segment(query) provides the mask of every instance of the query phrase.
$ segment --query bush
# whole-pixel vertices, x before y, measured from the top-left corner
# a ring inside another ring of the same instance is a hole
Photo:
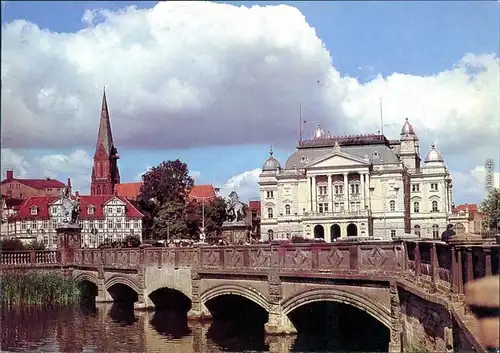
[[[24,248],[27,250],[46,250],[46,246],[45,245],[42,241],[34,240],[33,241],[25,245]]]
[[[0,241],[0,247],[2,251],[20,251],[25,249],[24,245],[20,240],[16,238],[11,238],[13,239],[5,239]]]
[[[129,248],[136,248],[140,246],[141,244],[141,242],[138,236],[134,235],[128,235],[122,242],[122,247]]]

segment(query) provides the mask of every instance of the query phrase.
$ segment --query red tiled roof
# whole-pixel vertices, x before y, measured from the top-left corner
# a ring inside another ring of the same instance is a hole
[[[57,180],[53,179],[20,179],[14,178],[12,179],[4,179],[1,183],[2,185],[9,182],[14,181],[16,181],[25,185],[36,189],[41,190],[48,188],[61,188],[65,187],[65,184]]]
[[[97,196],[91,195],[80,196],[80,219],[104,219],[104,205],[113,198],[117,198],[125,203],[126,212],[126,216],[130,218],[140,218],[144,216],[126,199],[120,196],[108,195]],[[49,213],[50,206],[59,199],[59,197],[37,196],[33,196],[25,200],[16,214],[12,216],[12,220],[47,220],[50,218]],[[31,207],[37,207],[38,209],[37,215],[31,215]],[[95,206],[94,214],[89,214],[88,211],[90,206]]]
[[[252,200],[254,201],[249,201],[249,209],[252,210],[260,210],[260,201],[258,200]]]
[[[129,199],[135,200],[137,199],[139,195],[142,182],[135,182],[133,183],[123,183],[115,185],[115,192],[117,196],[120,196]]]
[[[214,188],[212,185],[208,184],[209,185],[194,185],[190,192],[188,197],[192,200],[195,199],[211,199],[216,197],[217,196]]]

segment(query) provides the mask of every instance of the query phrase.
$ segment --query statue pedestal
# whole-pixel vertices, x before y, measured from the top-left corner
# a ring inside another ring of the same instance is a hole
[[[222,239],[229,244],[235,244],[248,242],[250,239],[250,235],[251,225],[246,224],[243,220],[239,222],[225,222],[222,226]]]
[[[56,227],[57,237],[57,249],[61,255],[61,263],[65,264],[74,262],[74,250],[81,248],[81,229],[78,224],[63,224]]]

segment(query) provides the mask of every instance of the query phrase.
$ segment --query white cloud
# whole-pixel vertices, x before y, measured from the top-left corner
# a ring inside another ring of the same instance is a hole
[[[486,170],[484,165],[475,166],[472,170],[465,172],[459,172],[451,173],[453,178],[455,200],[458,193],[460,196],[459,202],[470,202],[468,203],[478,202],[487,196],[486,185]],[[497,188],[500,187],[500,173],[495,171],[496,172],[492,172],[492,177],[493,181],[492,186]]]
[[[90,173],[93,163],[92,158],[84,150],[73,150],[69,155],[59,154],[49,154],[39,157],[27,159],[20,153],[10,149],[1,149],[1,167],[2,179],[5,178],[6,170],[14,170],[14,177],[27,178],[43,178],[45,177],[56,178],[62,182],[66,183],[69,176],[71,178],[73,189],[84,193],[88,192],[90,181]]]
[[[297,8],[283,5],[243,7],[207,2],[161,2],[151,9],[139,10],[132,6],[118,11],[88,9],[81,18],[85,28],[76,33],[54,33],[21,19],[4,25],[2,65],[2,108],[3,123],[2,142],[5,147],[35,148],[93,146],[99,111],[102,85],[106,83],[116,139],[119,147],[164,148],[242,143],[290,144],[297,139],[297,106],[302,102],[304,115],[310,122],[323,121],[335,134],[373,132],[379,130],[378,107],[379,97],[383,97],[386,132],[395,139],[406,115],[415,123],[418,132],[430,141],[437,141],[444,154],[463,154],[464,145],[472,156],[477,151],[493,153],[500,126],[498,118],[499,73],[498,58],[492,55],[467,54],[451,69],[434,75],[420,76],[395,73],[387,77],[378,76],[366,83],[341,75],[332,65],[331,55]]]
[[[245,202],[248,202],[249,199],[255,198],[259,196],[259,188],[258,181],[261,171],[260,167],[252,170],[245,171],[230,178],[221,188],[219,194],[224,197],[228,195],[232,191],[236,191],[240,199]]]

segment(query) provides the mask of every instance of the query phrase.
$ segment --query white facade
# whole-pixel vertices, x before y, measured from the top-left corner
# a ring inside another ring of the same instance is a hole
[[[81,212],[79,224],[82,229],[82,247],[97,247],[107,239],[114,241],[120,241],[129,235],[137,235],[142,242],[142,218],[128,216],[127,204],[119,198],[112,197],[101,206],[92,204],[92,203],[80,206]],[[47,248],[56,248],[56,230],[63,220],[61,200],[56,200],[55,202],[47,204],[48,219],[36,219],[41,216],[40,211],[43,205],[30,205],[24,206],[29,208],[29,217],[20,217],[13,222],[9,223],[9,237],[13,236],[18,238],[25,242],[29,242],[34,240],[43,241]],[[22,207],[18,214],[22,212],[27,213]]]
[[[312,140],[301,142],[296,152],[289,157],[284,167],[271,155],[265,163],[259,179],[261,207],[261,233],[264,238],[282,239],[296,236],[324,238],[327,242],[339,237],[356,236],[371,236],[386,239],[411,233],[426,238],[439,237],[446,227],[451,211],[451,178],[441,154],[432,145],[424,160],[424,165],[420,167],[419,140],[410,124],[407,120],[402,128],[400,140],[390,141],[381,135],[363,135],[336,137],[327,136],[319,125]]]

